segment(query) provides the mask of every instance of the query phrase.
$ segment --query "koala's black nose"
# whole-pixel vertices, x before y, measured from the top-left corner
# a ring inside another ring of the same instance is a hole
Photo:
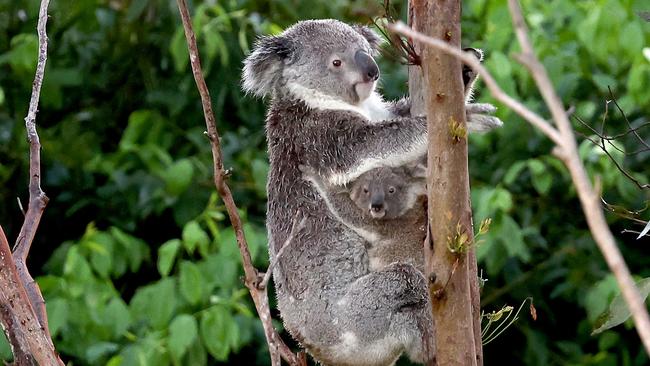
[[[369,54],[362,50],[358,50],[355,54],[354,60],[362,75],[364,82],[373,81],[377,80],[379,77],[379,69],[373,58]]]
[[[371,210],[378,212],[384,209],[384,195],[380,193],[377,192],[371,196],[370,205]]]

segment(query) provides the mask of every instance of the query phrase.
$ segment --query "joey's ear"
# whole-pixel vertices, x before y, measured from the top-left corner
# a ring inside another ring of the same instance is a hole
[[[252,52],[244,61],[244,66],[242,76],[242,86],[244,91],[262,97],[268,95],[272,90],[275,84],[281,76],[283,65],[286,61],[290,59],[294,51],[290,40],[281,35],[279,36],[267,36],[259,38],[256,42]]]
[[[363,36],[369,43],[374,52],[374,55],[378,54],[380,47],[384,41],[379,35],[368,26],[360,25],[352,25],[353,29]]]
[[[405,176],[408,176],[411,180],[416,181],[427,178],[427,170],[426,161],[419,161],[407,165],[403,167]]]

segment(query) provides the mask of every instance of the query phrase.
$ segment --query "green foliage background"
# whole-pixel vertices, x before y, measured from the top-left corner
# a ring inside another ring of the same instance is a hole
[[[211,158],[198,95],[189,67],[185,42],[175,1],[132,0],[89,1],[54,0],[50,5],[48,62],[37,121],[43,147],[43,187],[50,198],[29,261],[46,299],[51,331],[62,358],[73,365],[161,365],[270,364],[261,326],[241,280],[242,270],[234,235],[211,182]],[[498,310],[503,304],[518,305],[528,296],[534,297],[538,320],[526,315],[485,349],[485,365],[506,364],[549,365],[643,365],[649,362],[630,322],[593,337],[590,332],[618,289],[587,229],[567,171],[551,153],[552,144],[506,108],[498,111],[506,126],[497,132],[470,138],[470,165],[475,222],[487,217],[494,219],[491,230],[477,250],[484,278],[488,279],[482,293],[485,311]],[[223,142],[225,164],[233,169],[231,187],[241,211],[256,266],[264,269],[268,264],[264,223],[267,162],[263,129],[264,103],[242,94],[239,87],[241,62],[256,35],[274,33],[301,19],[330,17],[359,23],[382,13],[380,2],[228,0],[191,3],[193,19]],[[649,8],[646,0],[524,1],[523,5],[535,48],[566,105],[575,105],[577,114],[593,126],[601,125],[609,86],[635,127],[647,121],[650,113],[650,60],[642,54],[643,47],[650,47],[650,25],[635,13]],[[26,204],[28,155],[24,124],[36,62],[38,1],[0,0],[0,201],[0,222],[11,240],[15,240],[23,219],[15,198]],[[466,45],[485,49],[487,66],[506,91],[546,116],[542,101],[526,71],[510,57],[517,49],[505,0],[468,0],[463,3],[463,37]],[[632,209],[641,209],[649,197],[617,171],[612,162],[587,141],[579,149],[592,177],[599,175],[605,200]],[[620,231],[639,227],[615,215],[607,216],[634,275],[650,277],[649,242]],[[399,64],[381,61],[384,94],[394,98],[405,93],[406,68]],[[614,156],[641,181],[649,182],[649,152],[628,156],[618,153]],[[626,130],[622,115],[611,107],[606,126],[612,134]],[[631,152],[640,148],[639,142],[623,137],[621,145]],[[0,340],[0,359],[11,358],[6,341]],[[478,91],[477,100],[490,101],[489,94]],[[405,18],[404,3],[396,3],[398,12]],[[589,135],[589,131],[576,123],[577,130]]]

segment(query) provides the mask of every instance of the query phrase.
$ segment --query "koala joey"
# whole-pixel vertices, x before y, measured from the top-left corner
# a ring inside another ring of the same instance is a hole
[[[423,244],[426,234],[426,198],[424,166],[418,165],[412,168],[404,167],[393,168],[383,167],[368,171],[347,186],[341,187],[333,185],[325,181],[307,167],[300,166],[304,178],[313,184],[331,211],[339,220],[366,239],[370,266],[371,270],[379,270],[394,262],[410,263],[423,272]]]
[[[427,128],[425,117],[412,117],[408,112],[408,101],[385,102],[375,90],[380,71],[374,59],[381,39],[367,27],[349,25],[335,20],[310,20],[297,23],[279,35],[260,38],[244,62],[243,89],[253,95],[270,97],[266,121],[266,130],[269,160],[267,223],[270,256],[276,261],[273,274],[279,310],[287,330],[321,363],[327,365],[391,365],[404,351],[414,362],[428,362],[434,358],[433,336],[428,334],[433,327],[426,282],[420,271],[408,263],[393,263],[377,271],[371,271],[364,238],[339,220],[329,209],[313,186],[301,178],[300,164],[310,168],[324,181],[336,185],[345,185],[372,169],[380,167],[399,167],[422,159],[427,149]],[[304,219],[294,232],[293,227],[298,215]],[[483,116],[498,125],[500,121],[490,116]]]

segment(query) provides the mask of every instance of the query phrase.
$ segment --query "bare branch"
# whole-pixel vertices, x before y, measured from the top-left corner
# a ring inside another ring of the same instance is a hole
[[[49,0],[41,0],[37,28],[39,44],[38,58],[28,111],[25,121],[29,150],[29,204],[25,213],[19,198],[19,206],[25,217],[12,254],[6,237],[0,227],[0,288],[2,288],[0,299],[0,321],[12,347],[16,365],[30,365],[35,363],[43,365],[63,365],[56,352],[49,333],[45,304],[39,288],[29,273],[25,263],[44,209],[48,201],[40,186],[40,143],[35,124],[47,57],[47,40],[46,28]]]
[[[64,366],[63,362],[59,359],[49,335],[45,330],[36,316],[34,309],[20,278],[11,254],[8,241],[0,226],[0,288],[0,322],[12,348],[15,365],[19,366],[44,365],[55,365]]]
[[[35,123],[36,117],[47,57],[47,46],[48,40],[46,32],[47,10],[50,0],[42,0],[40,7],[37,29],[39,42],[39,50],[37,66],[27,115],[25,121],[30,152],[29,171],[30,175],[29,186],[29,201],[23,224],[14,247],[14,257],[19,276],[41,324],[49,336],[44,300],[37,285],[29,273],[26,263],[27,257],[30,249],[43,212],[49,200],[42,190],[40,184],[41,171],[40,166],[40,142]]]
[[[208,89],[202,74],[202,70],[195,35],[192,28],[190,17],[185,0],[177,0],[187,42],[192,71],[201,99],[207,131],[207,135],[210,141],[214,166],[214,183],[219,194],[223,200],[236,236],[237,243],[241,254],[245,275],[245,284],[250,293],[262,322],[273,366],[281,366],[280,358],[284,358],[290,365],[306,365],[305,358],[292,353],[288,346],[284,343],[273,326],[267,294],[265,289],[258,289],[259,273],[253,265],[250,253],[243,229],[242,222],[230,190],[226,182],[227,174],[224,169],[218,132],[217,132],[215,119]]]

